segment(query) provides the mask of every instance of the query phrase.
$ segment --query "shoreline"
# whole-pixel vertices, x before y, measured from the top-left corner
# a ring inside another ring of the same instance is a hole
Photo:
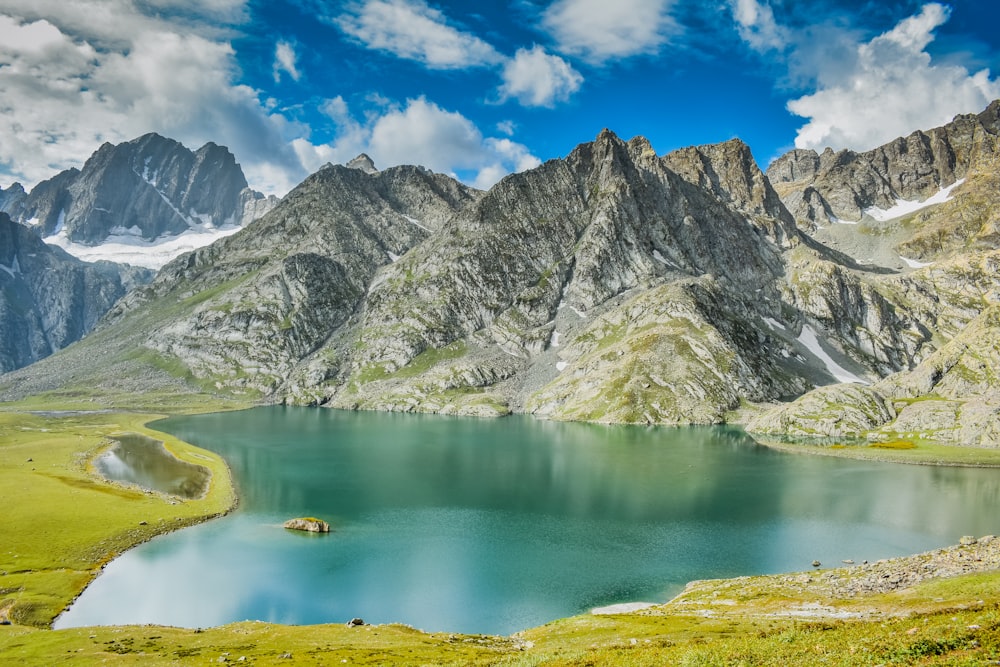
[[[179,519],[169,523],[161,521],[155,525],[150,533],[140,536],[138,540],[119,552],[108,557],[93,571],[85,586],[64,606],[48,625],[48,630],[56,630],[55,624],[103,573],[108,564],[130,551],[159,537],[227,516],[239,507],[239,496],[236,492],[236,486],[233,482],[233,474],[228,462],[219,455],[226,472],[226,487],[233,502],[226,509],[210,514]],[[81,463],[83,472],[100,483],[130,491],[138,491],[144,495],[157,497],[173,505],[181,503],[202,501],[209,497],[217,473],[207,466],[197,464],[209,471],[208,485],[202,495],[196,498],[184,498],[145,487],[139,484],[122,482],[108,478],[98,472],[94,464],[94,460],[115,446],[118,441],[116,437],[125,434],[105,435],[105,441],[93,449]],[[131,434],[153,439],[171,456],[184,463],[192,463],[181,458],[168,446],[166,442],[141,433]],[[141,425],[148,430],[150,423],[164,419],[166,415],[156,415],[149,422],[145,422]],[[199,452],[206,451],[187,442],[179,441]],[[114,414],[106,411],[98,411],[90,414]],[[150,429],[157,434],[162,432]]]
[[[97,579],[104,571],[107,565],[127,552],[164,535],[227,516],[239,507],[239,499],[230,467],[223,457],[216,455],[226,472],[226,490],[231,501],[228,507],[215,513],[176,519],[168,524],[163,520],[153,527],[149,534],[143,535],[131,545],[101,561],[87,582],[48,624],[48,629],[56,631],[55,624]],[[137,490],[144,495],[157,497],[171,504],[205,501],[208,497],[216,480],[216,472],[207,466],[202,465],[209,473],[209,483],[202,495],[197,498],[187,499],[144,487],[134,483],[126,483],[104,477],[95,468],[94,459],[113,448],[118,441],[115,435],[106,435],[103,443],[92,449],[81,463],[83,472],[101,483],[126,490]],[[155,440],[172,457],[181,462],[192,463],[182,458],[168,446],[165,440],[153,438],[147,434],[135,434]],[[149,427],[149,423],[164,419],[168,415],[154,415],[149,421],[142,423],[143,428],[162,435],[167,435]],[[208,451],[186,442],[177,440],[198,453]],[[113,414],[113,412],[98,411],[93,414]]]
[[[995,453],[998,462],[937,459],[931,460],[916,458],[914,454],[903,453],[921,451],[919,445],[913,449],[899,450],[883,449],[873,445],[827,445],[803,441],[797,442],[784,441],[772,436],[762,436],[747,432],[747,434],[758,445],[786,453],[819,456],[895,464],[916,465],[932,467],[953,467],[991,469],[1000,469],[1000,452]],[[971,454],[977,452],[993,452],[994,450],[968,448],[945,445],[936,445],[936,447],[952,448],[959,452]]]
[[[59,618],[103,571],[106,565],[123,553],[162,535],[229,515],[239,506],[239,498],[230,467],[223,457],[157,430],[149,425],[170,416],[164,413],[142,413],[141,429],[147,432],[139,434],[161,441],[168,452],[180,461],[192,462],[167,443],[174,440],[185,448],[190,448],[189,454],[205,452],[219,460],[224,476],[219,478],[216,470],[211,468],[210,488],[202,499],[193,501],[185,500],[144,488],[140,492],[146,496],[154,496],[163,500],[175,500],[181,503],[203,502],[218,484],[228,498],[226,507],[218,511],[195,516],[179,517],[169,522],[162,519],[143,526],[144,530],[129,530],[128,546],[106,555],[91,572],[86,582],[49,622],[47,627],[51,629]],[[827,456],[890,463],[904,463],[930,466],[1000,468],[999,464],[941,460],[927,461],[915,460],[880,452],[876,457],[859,452],[861,447],[832,449],[828,446],[790,443],[746,434],[759,445],[787,453]],[[106,441],[88,451],[81,467],[85,474],[99,478],[101,483],[127,490],[139,488],[105,479],[92,470],[92,459],[113,444]],[[38,415],[37,411],[15,411],[23,413],[31,413],[47,419],[65,415],[59,413]],[[101,410],[90,413],[105,416],[127,413]],[[628,601],[608,606],[616,608],[624,608],[637,604]],[[225,409],[208,409],[204,413],[234,411]],[[104,435],[106,440],[112,440],[114,435]],[[671,604],[671,600],[655,605]],[[898,558],[911,558],[916,556],[901,556]]]
[[[240,505],[230,466],[222,457],[146,426],[166,415],[162,412],[60,411],[42,415],[35,410],[6,406],[0,417],[0,494],[6,498],[2,532],[10,536],[0,557],[0,602],[11,622],[27,627],[50,628],[117,556],[158,536],[227,515]],[[165,450],[177,460],[205,468],[211,473],[203,497],[190,500],[109,480],[98,474],[91,461],[112,446],[113,434],[130,432],[162,442]]]

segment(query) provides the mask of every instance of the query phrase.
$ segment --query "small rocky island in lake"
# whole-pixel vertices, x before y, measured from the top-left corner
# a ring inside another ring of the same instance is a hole
[[[295,518],[287,520],[282,526],[287,529],[318,533],[326,533],[330,532],[330,527],[327,522],[317,518],[311,517],[306,517],[302,518]]]

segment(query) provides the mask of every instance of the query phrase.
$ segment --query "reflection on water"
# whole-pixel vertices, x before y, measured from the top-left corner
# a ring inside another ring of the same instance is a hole
[[[109,480],[138,485],[146,489],[190,499],[202,497],[207,491],[211,472],[207,468],[179,460],[166,450],[162,442],[139,434],[127,434],[116,437],[111,449],[97,457],[93,462],[97,472]]]
[[[223,455],[231,465],[240,493],[240,509],[229,517],[155,540],[117,559],[58,622],[57,627],[106,623],[161,623],[191,627],[215,625],[248,618],[289,623],[343,622],[357,615],[372,623],[403,622],[428,630],[507,633],[608,604],[637,600],[664,601],[693,579],[809,569],[813,558],[832,564],[850,558],[858,562],[918,552],[956,542],[961,535],[999,533],[995,509],[1000,498],[1000,474],[991,470],[907,466],[784,454],[758,446],[739,429],[614,427],[544,422],[522,417],[486,420],[293,408],[260,408],[251,411],[170,419],[156,426]],[[279,528],[283,519],[314,514],[332,522],[331,539],[301,540]]]

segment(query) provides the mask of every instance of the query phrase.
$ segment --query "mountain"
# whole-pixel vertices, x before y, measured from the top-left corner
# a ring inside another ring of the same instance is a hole
[[[56,364],[36,364],[31,377],[13,377],[19,392],[93,376],[120,384],[139,374],[146,380],[165,370],[216,390],[253,393],[269,400],[359,408],[497,414],[517,409],[555,418],[607,421],[716,422],[743,400],[758,401],[799,394],[815,382],[832,378],[803,343],[774,333],[775,326],[795,327],[802,314],[787,304],[784,255],[795,250],[818,261],[834,254],[809,246],[742,142],[734,141],[657,157],[645,139],[624,142],[607,130],[565,158],[505,179],[488,193],[474,191],[445,176],[408,166],[376,171],[368,159],[322,169],[290,193],[274,210],[234,235],[167,264],[152,284],[120,301],[95,333]],[[102,340],[107,342],[100,367],[93,366]]]
[[[982,113],[859,155],[843,152],[833,161],[795,151],[761,172],[746,145],[736,140],[657,155],[642,137],[624,141],[606,130],[565,157],[507,177],[487,192],[474,191],[446,176],[409,166],[378,171],[367,156],[314,173],[268,213],[238,233],[173,261],[147,286],[122,299],[88,338],[24,373],[9,374],[0,388],[6,397],[79,384],[127,390],[170,385],[249,395],[262,400],[352,408],[492,415],[523,411],[548,418],[631,423],[717,423],[741,408],[757,413],[750,430],[804,435],[889,437],[895,424],[930,423],[911,407],[932,400],[973,401],[940,433],[968,433],[974,414],[995,420],[993,356],[969,353],[975,340],[992,341],[995,319],[989,315],[1000,291],[1000,253],[988,234],[997,202],[997,104]],[[898,253],[903,245],[944,228],[944,241],[911,266]],[[832,213],[821,219],[800,206],[808,189]],[[849,221],[840,201],[855,201],[861,218]]]
[[[1000,131],[1000,99],[979,114],[959,116],[946,126],[926,131],[919,131],[864,153],[845,150],[837,152],[827,149],[821,155],[811,150],[794,150],[775,160],[767,169],[767,176],[795,217],[812,225],[839,222],[859,222],[865,214],[878,217],[897,206],[900,201],[926,200],[940,190],[966,178],[971,171],[980,167],[984,158],[991,159],[996,153],[996,138]]]
[[[1000,100],[979,114],[960,116],[948,125],[895,141],[864,154],[826,153],[818,159],[799,150],[777,160],[768,171],[803,229],[811,229],[814,237],[843,248],[862,249],[867,259],[897,269],[865,281],[868,289],[881,295],[891,310],[923,331],[926,342],[905,367],[868,387],[825,386],[753,419],[747,427],[757,433],[884,440],[926,438],[942,442],[985,447],[1000,447],[1000,370],[997,304],[1000,293],[1000,233]],[[808,200],[820,203],[828,213],[825,217],[802,203]],[[856,224],[845,224],[839,216],[857,215]]]
[[[241,169],[228,149],[209,142],[194,152],[175,141],[155,134],[149,134],[117,146],[105,142],[80,169],[69,169],[39,184],[28,194],[18,182],[0,192],[0,208],[16,221],[34,229],[43,237],[78,255],[96,256],[85,249],[112,241],[133,246],[136,262],[159,268],[142,261],[140,248],[154,246],[166,239],[192,232],[207,233],[236,228],[263,214],[278,202],[273,196],[267,198],[249,188]]]
[[[108,263],[88,264],[77,260],[60,249],[47,245],[29,229],[12,221],[6,213],[0,212],[0,373],[25,366],[69,345],[84,336],[115,302],[137,283],[150,280],[149,271],[123,268]]]

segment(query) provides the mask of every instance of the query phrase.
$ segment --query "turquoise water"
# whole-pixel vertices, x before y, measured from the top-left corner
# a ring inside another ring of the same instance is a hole
[[[632,601],[665,602],[692,579],[805,570],[815,558],[828,565],[914,553],[957,542],[961,535],[999,533],[1000,471],[893,465],[781,453],[758,446],[739,429],[614,427],[543,422],[524,417],[489,420],[273,407],[238,412],[168,419],[154,426],[224,456],[233,470],[240,497],[239,510],[227,517],[158,538],[115,559],[55,626],[148,623],[203,627],[248,619],[300,624],[342,622],[358,616],[370,623],[402,622],[425,630],[505,634],[604,605]],[[335,532],[321,537],[282,530],[284,519],[311,514],[329,520]]]

